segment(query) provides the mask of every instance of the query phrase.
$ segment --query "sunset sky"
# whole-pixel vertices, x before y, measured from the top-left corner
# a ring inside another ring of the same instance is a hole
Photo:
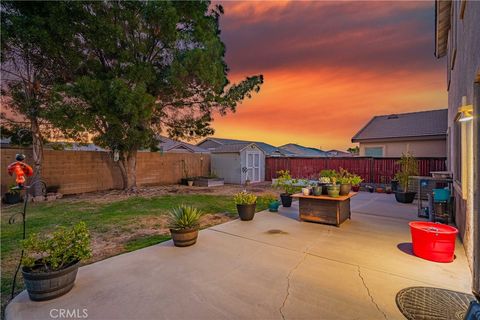
[[[226,13],[221,17],[222,38],[227,48],[226,59],[230,69],[229,77],[233,82],[252,74],[263,74],[265,82],[260,92],[239,106],[237,113],[215,118],[213,125],[216,131],[215,136],[220,137],[262,141],[276,145],[295,143],[325,149],[337,148],[344,149],[354,145],[350,141],[351,137],[374,115],[444,108],[447,104],[444,64],[434,58],[434,2],[306,2],[302,1],[252,2],[221,2]]]

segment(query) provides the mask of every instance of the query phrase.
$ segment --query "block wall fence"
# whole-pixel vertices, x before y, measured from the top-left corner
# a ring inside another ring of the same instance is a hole
[[[59,192],[65,194],[73,194],[123,188],[120,171],[117,165],[111,158],[108,152],[90,151],[66,151],[44,150],[44,155],[42,179],[49,185],[55,185],[60,186]],[[210,154],[205,154],[139,152],[137,158],[137,186],[176,184],[185,176],[185,168],[188,176],[207,176],[210,171]],[[16,153],[22,153],[26,155],[28,164],[32,165],[32,149],[1,148],[1,194],[7,191],[9,185],[15,183],[15,178],[7,174],[7,166],[14,161]]]

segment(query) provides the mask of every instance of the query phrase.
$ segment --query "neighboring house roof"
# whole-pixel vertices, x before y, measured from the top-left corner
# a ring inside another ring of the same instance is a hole
[[[208,141],[212,141],[217,143],[220,145],[242,144],[246,143],[249,144],[253,143],[259,148],[267,155],[273,155],[278,154],[287,156],[292,154],[286,150],[283,150],[280,148],[263,142],[251,141],[233,139],[215,138],[207,138],[198,143],[197,145],[201,145],[203,142]],[[218,147],[211,149],[216,151]]]
[[[183,150],[193,153],[208,153],[209,151],[205,149],[195,145],[184,142],[171,139],[167,137],[161,136],[157,136],[157,140],[159,141],[158,146],[163,152],[171,152]]]
[[[279,147],[279,148],[290,151],[294,156],[299,156],[318,157],[324,157],[328,156],[326,152],[316,148],[302,146],[297,144],[291,143],[290,144],[286,144]]]
[[[435,3],[435,57],[440,58],[447,54],[448,36],[451,24],[451,0],[436,0]]]
[[[349,152],[333,149],[325,152],[327,153],[329,157],[352,157],[355,155]]]
[[[262,149],[258,147],[255,143],[247,142],[242,142],[244,143],[229,144],[225,144],[220,146],[212,151],[210,152],[215,153],[239,153],[245,149],[251,146],[254,146],[263,151]]]
[[[436,110],[417,112],[398,114],[375,116],[352,138],[352,142],[359,142],[371,140],[396,140],[425,138],[446,137],[447,129],[448,113],[447,109]]]

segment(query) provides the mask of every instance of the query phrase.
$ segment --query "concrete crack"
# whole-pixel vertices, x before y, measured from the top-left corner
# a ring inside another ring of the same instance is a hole
[[[370,299],[375,306],[378,311],[382,314],[384,318],[388,320],[388,319],[387,315],[383,312],[375,301],[372,295],[371,294],[369,289],[361,273],[360,266],[357,265],[358,274],[362,282],[362,283],[365,288]]]
[[[307,252],[305,251],[303,256],[301,260],[290,270],[287,276],[287,283],[286,294],[282,304],[280,308],[279,307],[279,311],[283,319],[285,320],[285,316],[283,312],[285,305],[290,294],[290,279],[293,274],[306,259],[307,255]]]

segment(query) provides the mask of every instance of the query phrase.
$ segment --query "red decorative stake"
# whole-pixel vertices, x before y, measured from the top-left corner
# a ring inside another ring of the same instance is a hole
[[[22,189],[24,188],[24,184],[26,180],[26,176],[29,177],[33,175],[33,170],[30,166],[23,162],[25,159],[25,155],[21,154],[17,154],[16,157],[17,162],[14,162],[7,167],[9,175],[15,174],[16,176],[16,180],[17,186],[13,188],[16,189]]]

